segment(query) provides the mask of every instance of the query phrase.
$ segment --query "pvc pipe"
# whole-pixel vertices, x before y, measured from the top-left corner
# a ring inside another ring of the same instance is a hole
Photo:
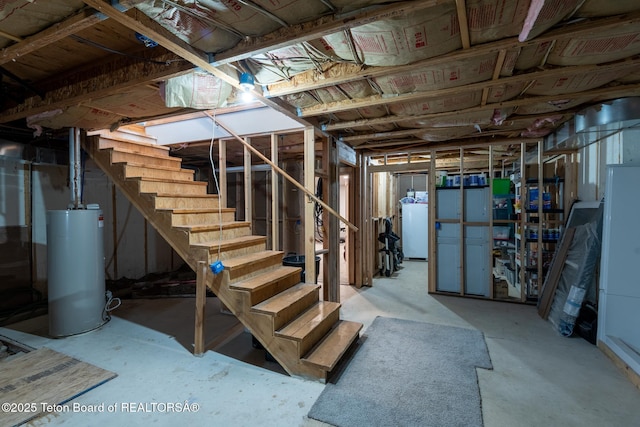
[[[81,161],[80,142],[80,128],[75,127],[70,129],[69,134],[69,177],[71,202],[68,207],[71,209],[78,209],[82,208],[82,202],[80,193],[82,186]]]

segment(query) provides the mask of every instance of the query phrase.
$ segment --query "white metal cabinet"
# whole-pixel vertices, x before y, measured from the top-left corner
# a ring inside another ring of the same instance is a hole
[[[402,235],[401,246],[405,258],[415,258],[428,259],[428,231],[429,227],[428,220],[428,204],[421,203],[413,204],[406,203],[402,205]]]
[[[465,279],[464,286],[466,294],[485,296],[489,296],[490,278],[488,270],[489,266],[489,257],[488,246],[489,238],[488,227],[484,226],[465,226],[465,254],[464,265]]]
[[[436,217],[439,219],[460,219],[460,189],[444,189],[442,188],[437,190],[437,194]]]
[[[640,178],[640,167],[628,165],[609,165],[607,169],[607,175],[603,224],[603,232],[598,319],[598,340],[603,342],[621,359],[638,374],[640,374],[640,302],[640,284],[637,271],[640,264],[640,228],[637,220],[640,209],[640,195],[637,188]]]
[[[465,214],[463,219],[467,222],[489,222],[489,208],[488,204],[489,198],[489,187],[479,187],[477,188],[468,188],[464,190],[464,208]]]
[[[460,292],[460,249],[459,224],[442,223],[436,232],[437,240],[437,277],[436,290],[446,292]]]
[[[464,206],[464,216],[461,215],[460,202],[460,188],[437,189],[436,212],[437,216],[436,237],[437,264],[436,269],[436,291],[460,293],[462,282],[465,294],[484,296],[488,296],[490,287],[489,262],[489,199],[490,191],[488,187],[463,188]],[[461,236],[462,225],[460,221],[467,223],[480,223],[476,225],[464,225],[464,235]],[[461,258],[460,244],[464,244],[464,261]],[[461,281],[461,273],[464,262],[464,281]]]

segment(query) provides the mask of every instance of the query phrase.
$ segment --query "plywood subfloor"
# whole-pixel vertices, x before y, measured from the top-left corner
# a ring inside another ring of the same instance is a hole
[[[71,408],[70,400],[114,378],[116,374],[47,348],[42,348],[37,350],[14,357],[0,363],[0,400],[3,404],[3,409],[0,413],[0,425],[18,425],[44,414],[51,405],[60,405]],[[4,410],[7,403],[9,411]]]

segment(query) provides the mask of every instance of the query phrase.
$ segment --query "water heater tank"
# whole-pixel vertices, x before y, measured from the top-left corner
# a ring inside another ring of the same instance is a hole
[[[103,220],[101,211],[94,204],[94,209],[80,210],[53,210],[47,212],[47,247],[49,334],[54,337],[60,337],[78,334],[98,328],[105,323],[105,266],[103,240]]]

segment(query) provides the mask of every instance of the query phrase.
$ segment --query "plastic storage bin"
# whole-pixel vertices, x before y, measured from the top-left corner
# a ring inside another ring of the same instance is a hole
[[[510,179],[506,178],[494,178],[493,181],[493,194],[496,195],[503,195],[510,194],[510,183],[511,183]]]
[[[301,282],[305,282],[305,256],[303,255],[289,254],[283,258],[283,265],[286,266],[298,267],[302,269],[301,272]],[[316,284],[318,279],[320,264],[320,257],[316,255],[315,259],[316,275]]]

